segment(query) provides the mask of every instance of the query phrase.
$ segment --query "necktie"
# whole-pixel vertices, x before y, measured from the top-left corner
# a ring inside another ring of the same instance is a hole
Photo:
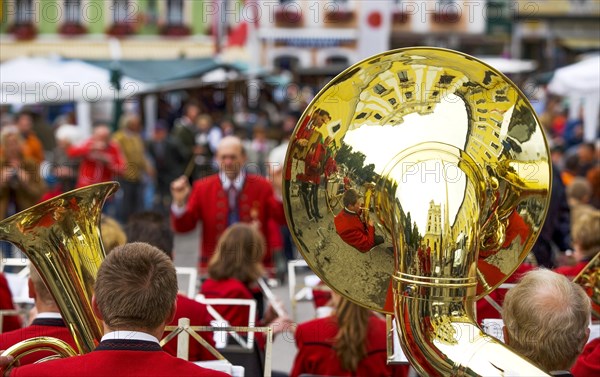
[[[233,184],[232,183],[228,190],[228,200],[229,208],[228,225],[234,224],[235,223],[239,221],[239,216],[237,206],[237,190]]]

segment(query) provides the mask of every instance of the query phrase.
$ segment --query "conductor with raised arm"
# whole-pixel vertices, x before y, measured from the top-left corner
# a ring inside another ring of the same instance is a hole
[[[267,241],[268,252],[274,243],[273,235],[268,226],[269,219],[274,219],[277,223],[285,224],[282,201],[276,198],[271,183],[263,177],[245,172],[244,166],[246,162],[246,156],[240,138],[228,136],[222,139],[217,149],[216,157],[219,167],[219,172],[194,182],[193,188],[189,185],[187,177],[183,176],[174,181],[171,185],[171,190],[173,201],[171,208],[171,216],[173,228],[177,232],[187,232],[193,230],[198,222],[202,222],[202,236],[200,256],[200,268],[201,272],[205,271],[209,260],[213,254],[218,240],[227,227],[235,223],[241,222],[254,224],[261,232]],[[274,180],[275,189],[280,192],[281,182]]]

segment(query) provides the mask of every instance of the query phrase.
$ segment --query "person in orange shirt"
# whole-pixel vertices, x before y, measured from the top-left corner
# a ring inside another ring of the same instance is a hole
[[[29,158],[38,163],[44,162],[44,150],[41,142],[33,130],[33,117],[28,113],[19,113],[16,119],[16,124],[24,141],[23,146],[23,153],[24,157]]]

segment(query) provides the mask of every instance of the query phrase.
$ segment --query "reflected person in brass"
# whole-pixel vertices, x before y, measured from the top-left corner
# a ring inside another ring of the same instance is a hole
[[[343,203],[344,207],[334,219],[335,228],[337,233],[344,242],[365,254],[375,246],[384,242],[383,236],[375,235],[375,229],[372,219],[366,223],[362,220],[360,199],[358,193],[353,189],[348,189],[343,196]]]
[[[304,170],[297,172],[296,178],[300,183],[300,194],[303,200],[304,206],[309,220],[318,220],[323,217],[319,212],[318,197],[318,193],[327,153],[323,141],[323,137],[318,130],[325,124],[331,120],[331,116],[326,110],[320,109],[316,109],[311,115],[304,118],[302,124],[296,133],[294,147],[292,154],[298,159],[304,162]]]

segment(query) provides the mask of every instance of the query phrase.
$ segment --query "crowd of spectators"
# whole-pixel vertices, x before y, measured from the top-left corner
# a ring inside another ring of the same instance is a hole
[[[73,124],[59,124],[55,129],[55,143],[43,142],[42,136],[36,134],[34,123],[43,121],[33,113],[23,111],[12,117],[3,115],[0,137],[0,221],[40,201],[78,187],[111,180],[120,181],[120,192],[104,207],[103,234],[107,251],[116,248],[119,255],[137,246],[122,247],[126,242],[143,241],[158,247],[170,257],[173,249],[171,227],[180,231],[192,230],[200,220],[204,225],[203,247],[211,250],[199,258],[201,271],[208,272],[201,291],[208,297],[232,297],[262,300],[255,282],[279,255],[290,259],[295,256],[284,226],[281,222],[283,208],[276,185],[289,135],[310,95],[303,101],[294,101],[277,116],[270,116],[266,110],[253,116],[212,111],[199,102],[191,100],[156,121],[151,135],[144,133],[141,116],[133,111],[123,115],[116,131],[105,121],[96,122],[89,137],[84,141]],[[582,141],[582,120],[569,119],[560,98],[549,98],[539,116],[550,143],[554,176],[552,206],[532,259],[521,267],[512,278],[516,282],[521,274],[538,266],[546,267],[571,279],[580,273],[591,259],[600,252],[600,143]],[[319,331],[307,331],[322,322],[312,322],[298,327],[300,337],[296,339],[300,351],[291,375],[306,373],[339,373],[382,370],[382,374],[405,375],[406,369],[387,369],[381,348],[384,334],[382,322],[371,313],[337,297],[333,304],[334,312],[324,323],[330,333],[320,334],[328,338],[312,339]],[[580,342],[562,365],[548,364],[547,369],[568,369],[575,363],[573,371],[590,369],[589,355],[597,354],[600,345],[592,341],[584,351],[585,339]],[[288,319],[269,308],[260,311],[257,322],[272,326],[277,332],[289,330]],[[219,203],[231,209],[231,190],[238,196],[243,188],[235,183],[246,182],[255,189],[240,196],[240,208],[233,211],[235,218],[219,218]],[[187,315],[178,312],[191,305],[182,297],[174,297],[178,306],[171,308],[174,313],[164,313],[155,329],[158,334],[167,323],[175,324],[175,319]],[[42,298],[43,291],[32,277],[32,292],[41,313],[56,312],[50,300]],[[510,346],[519,349],[519,335],[513,322],[507,324]],[[517,316],[514,304],[519,290],[506,298],[515,321],[522,321],[518,316],[528,314],[528,306]],[[243,313],[223,311],[232,325],[238,324],[237,316],[248,317]],[[56,317],[44,315],[30,326],[44,326]],[[203,313],[202,326],[208,322],[204,308],[191,308],[189,313]],[[531,275],[543,280],[536,287],[552,281],[553,276]],[[5,258],[11,256],[13,249],[6,244],[1,244]],[[208,359],[212,356],[193,349],[196,359]],[[170,258],[155,257],[170,271]],[[213,185],[227,189],[210,197]],[[357,324],[357,334],[348,329],[348,321]],[[327,353],[313,351],[317,344],[327,349]],[[585,361],[576,362],[581,351]],[[213,204],[214,211],[201,212]],[[244,206],[245,195],[253,198]],[[205,228],[222,224],[220,229]],[[529,356],[541,365],[545,362]],[[319,212],[308,214],[320,218]],[[571,305],[565,297],[564,305]],[[498,297],[501,306],[504,297]]]

